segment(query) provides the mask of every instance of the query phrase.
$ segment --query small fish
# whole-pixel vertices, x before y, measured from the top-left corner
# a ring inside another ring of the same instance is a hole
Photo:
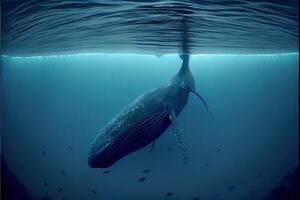
[[[168,148],[168,151],[172,151],[172,148]]]
[[[47,188],[48,184],[46,181],[45,181],[43,182],[44,186],[46,186]]]
[[[143,177],[141,178],[137,181],[141,182],[147,179],[145,178],[147,177]]]
[[[220,149],[217,149],[218,152],[222,151],[222,149],[218,148]]]
[[[38,200],[50,200],[50,198],[46,197],[42,197]]]
[[[172,196],[174,194],[170,192],[168,193],[166,193],[165,196]]]
[[[89,191],[94,194],[96,194],[96,191],[94,190]]]
[[[217,193],[213,196],[215,197],[219,197],[220,195],[220,193]]]
[[[107,170],[103,172],[104,174],[111,173],[109,172],[111,171]]]
[[[72,150],[72,149],[71,145],[69,145],[66,147],[70,150]]]
[[[61,192],[62,190],[62,188],[58,188],[58,192]]]
[[[235,186],[233,185],[229,187],[229,191],[231,191],[235,189]]]
[[[254,192],[254,190],[250,190],[249,195],[252,195]]]
[[[148,169],[146,170],[144,170],[143,173],[148,173],[152,171]]]
[[[208,163],[206,163],[205,166],[208,166]]]
[[[65,171],[63,170],[59,171],[62,173],[60,174],[66,175]]]
[[[259,178],[260,178],[262,174],[260,170],[257,176]]]
[[[194,200],[199,200],[199,197],[195,197],[195,198],[192,199]]]
[[[46,156],[46,151],[44,149],[42,152],[43,156],[47,157]]]

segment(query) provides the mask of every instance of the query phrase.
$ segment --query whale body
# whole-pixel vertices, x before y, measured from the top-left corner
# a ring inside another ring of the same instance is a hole
[[[195,86],[194,79],[189,69],[188,63],[189,61],[189,55],[182,55],[183,62],[179,72],[167,83],[144,94],[138,98],[112,119],[99,133],[92,143],[88,158],[88,163],[91,168],[105,168],[110,166],[128,154],[142,148],[147,145],[153,142],[164,133],[171,123],[176,133],[176,117],[182,110],[188,101],[189,93],[194,90]],[[177,141],[183,150],[185,149],[179,136],[177,137]],[[174,133],[175,137],[180,135]]]

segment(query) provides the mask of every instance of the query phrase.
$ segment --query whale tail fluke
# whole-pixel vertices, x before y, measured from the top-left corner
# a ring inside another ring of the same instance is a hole
[[[183,53],[178,56],[182,59],[182,63],[181,68],[179,73],[182,74],[184,74],[189,71],[189,59],[190,55],[187,53]]]
[[[187,53],[183,53],[178,56],[182,59],[182,61],[188,60],[186,59],[189,59],[189,54]]]

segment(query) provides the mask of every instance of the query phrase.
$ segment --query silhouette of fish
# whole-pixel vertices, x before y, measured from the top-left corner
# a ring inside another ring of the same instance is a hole
[[[43,156],[45,156],[46,158],[47,154],[46,156],[46,151],[44,149],[42,152]]]
[[[62,188],[58,188],[58,192],[61,192],[62,190]]]
[[[208,163],[206,163],[205,166],[208,166]]]
[[[104,174],[111,173],[109,172],[111,171],[107,170],[103,172]]]
[[[44,186],[48,186],[48,183],[45,181],[43,182]]]
[[[137,181],[141,182],[147,179],[145,178],[147,177],[143,177],[141,178]]]
[[[218,148],[220,149],[217,149],[218,152],[222,151],[222,149]]]
[[[168,193],[166,193],[165,196],[172,196],[174,194],[170,192]]]
[[[72,149],[71,145],[69,145],[66,147],[70,150],[72,150]]]
[[[172,151],[172,148],[168,148],[168,151]]]
[[[257,176],[259,179],[261,177],[262,173],[260,170]]]
[[[148,169],[143,171],[144,173],[148,173],[152,171]]]
[[[215,197],[219,197],[220,195],[220,193],[217,193],[213,196]]]
[[[233,185],[229,187],[229,191],[231,191],[235,189],[235,186]]]
[[[65,171],[63,170],[61,170],[61,174],[66,175]]]
[[[252,195],[254,192],[254,190],[250,190],[249,195]]]
[[[192,199],[194,200],[199,200],[199,197],[195,197],[195,198]]]
[[[89,191],[94,194],[96,194],[96,191],[94,190]]]
[[[42,197],[38,200],[50,200],[50,198],[46,197]]]

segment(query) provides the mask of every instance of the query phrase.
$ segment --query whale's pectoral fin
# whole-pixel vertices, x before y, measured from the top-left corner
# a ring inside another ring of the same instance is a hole
[[[207,104],[205,100],[201,97],[202,96],[195,91],[196,90],[191,90],[191,92],[195,94],[203,103],[208,113],[209,112],[214,120],[215,117],[214,116],[214,113],[209,109]]]
[[[170,110],[169,119],[170,117],[173,133],[173,134],[175,138],[177,144],[181,150],[183,154],[184,162],[186,165],[188,162],[188,155],[187,146],[184,141],[183,134],[182,130],[179,128],[175,113],[173,109]]]
[[[153,151],[155,143],[156,140],[155,139],[152,143],[150,151],[151,153]]]

